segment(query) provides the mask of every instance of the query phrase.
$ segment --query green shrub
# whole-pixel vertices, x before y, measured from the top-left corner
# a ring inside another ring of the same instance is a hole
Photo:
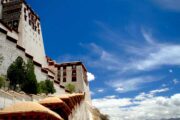
[[[49,80],[44,80],[46,81],[41,81],[38,85],[38,89],[39,93],[43,93],[47,94],[51,93],[52,94],[56,92],[55,88],[54,87],[53,82]]]
[[[37,94],[38,92],[38,85],[36,77],[34,70],[34,65],[32,60],[28,60],[28,62],[26,65],[22,57],[17,57],[17,58],[9,67],[7,71],[7,77],[10,82],[10,89],[15,90],[17,90],[17,86],[19,86],[20,89],[26,93],[31,94]]]
[[[71,93],[75,92],[75,86],[74,85],[69,83],[69,84],[66,85],[65,88],[67,90]]]

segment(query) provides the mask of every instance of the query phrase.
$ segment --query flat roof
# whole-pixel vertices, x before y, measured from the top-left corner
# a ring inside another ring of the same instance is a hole
[[[82,65],[82,66],[87,73],[87,70],[84,64],[82,63],[84,62],[78,61],[73,61],[71,62],[65,62],[58,64],[55,65],[59,67],[67,66],[78,65]]]

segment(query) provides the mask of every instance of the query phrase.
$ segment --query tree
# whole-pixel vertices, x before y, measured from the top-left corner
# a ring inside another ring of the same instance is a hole
[[[38,89],[39,93],[43,93],[47,94],[51,93],[52,94],[56,92],[55,88],[54,87],[53,82],[49,80],[44,80],[46,81],[41,81],[38,85]]]
[[[69,83],[69,84],[66,85],[65,88],[66,89],[69,91],[71,92],[69,93],[71,93],[75,92],[75,86],[74,85]]]
[[[22,58],[22,57],[19,56],[9,67],[7,71],[7,78],[9,79],[10,83],[10,88],[14,90],[16,90],[18,83],[20,86],[22,82],[25,81],[25,63]]]
[[[26,64],[25,75],[25,80],[22,82],[21,89],[23,91],[26,93],[31,94],[37,94],[38,92],[38,85],[36,77],[34,70],[34,65],[32,60],[28,60],[28,63]]]
[[[46,88],[45,81],[42,81],[38,83],[38,93],[47,93]]]
[[[46,86],[47,92],[52,94],[56,92],[55,88],[54,87],[53,82],[49,80],[45,80],[45,84]]]

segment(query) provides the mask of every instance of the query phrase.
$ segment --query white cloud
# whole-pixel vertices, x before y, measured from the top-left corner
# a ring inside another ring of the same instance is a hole
[[[89,72],[87,72],[88,81],[94,81],[95,79],[95,78],[94,74],[93,74]]]
[[[97,91],[100,93],[104,92],[104,89],[98,89]]]
[[[174,11],[178,11],[179,13],[180,9],[180,1],[178,0],[153,0],[153,2],[154,2],[161,7],[161,8],[170,10]]]
[[[177,79],[173,79],[173,83],[176,84],[180,83],[179,82]]]
[[[138,54],[138,52],[145,51],[141,56],[142,57],[134,57],[136,58],[130,61],[127,66],[126,66],[123,68],[127,71],[130,70],[147,71],[157,69],[163,66],[168,65],[180,65],[180,53],[179,55],[180,49],[180,45],[178,44],[177,44],[159,43],[154,41],[154,39],[151,34],[146,32],[143,29],[142,31],[142,35],[143,35],[145,40],[149,43],[148,48],[142,48],[138,49],[138,51],[132,53]],[[134,52],[134,49],[133,50]]]
[[[141,93],[134,98],[136,100],[143,100],[151,98],[153,98],[156,94],[169,91],[169,88],[161,88],[163,89],[159,89],[153,90],[148,93],[143,93],[145,92]]]
[[[120,107],[121,105],[121,107],[129,105],[131,105],[131,102],[129,98],[118,99],[112,98],[105,98],[101,99],[93,99],[93,101],[92,101],[94,106],[96,106],[98,108],[113,108],[119,106]]]
[[[144,84],[159,80],[161,79],[157,77],[156,78],[149,76],[140,76],[142,77],[127,78],[129,79],[124,78],[123,80],[123,78],[107,82],[106,84],[110,86],[115,88],[115,92],[116,91],[120,93],[123,93],[131,91],[134,91],[140,89]]]
[[[118,87],[114,90],[118,92],[123,92],[124,90],[124,88],[122,87]]]
[[[116,95],[112,95],[110,96],[106,96],[105,98],[109,99],[113,99],[117,97]]]
[[[113,99],[109,98],[95,99],[91,102],[98,108],[99,108],[102,113],[107,114],[109,115],[111,120],[157,120],[175,118],[180,118],[180,113],[179,115],[180,107],[180,94],[175,94],[170,97],[166,97],[156,96],[146,97],[146,99],[142,99],[137,101],[135,98],[115,98]]]
[[[169,88],[161,88],[163,89],[158,89],[150,91],[151,92],[149,93],[154,95],[155,94],[164,92],[169,91]]]
[[[132,64],[134,68],[136,68],[138,70],[149,70],[153,69],[158,68],[164,65],[180,65],[180,54],[178,54],[180,51],[180,45],[164,45],[159,48],[159,51],[155,52],[153,52],[146,55],[148,56],[144,59],[138,60],[140,61],[135,62]]]

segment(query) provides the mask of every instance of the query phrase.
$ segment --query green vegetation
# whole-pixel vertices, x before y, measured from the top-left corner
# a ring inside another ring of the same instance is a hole
[[[69,84],[66,85],[65,88],[67,90],[71,93],[75,92],[75,86],[74,85],[69,83]]]
[[[38,85],[36,77],[34,70],[34,65],[32,60],[28,60],[28,63],[26,64],[25,73],[25,79],[26,80],[22,81],[21,86],[21,90],[25,92],[25,93],[32,94],[37,94],[38,92]]]
[[[32,60],[28,60],[27,65],[21,57],[17,57],[17,58],[9,67],[7,71],[7,77],[9,81],[9,88],[16,91],[18,89],[23,91],[28,94],[32,94],[43,93],[47,94],[52,93],[52,94],[56,92],[54,86],[53,87],[53,82],[49,80],[41,81],[42,82],[38,83],[36,77],[34,70],[34,65]]]
[[[38,89],[39,93],[43,93],[47,94],[51,93],[52,94],[56,92],[55,88],[54,87],[53,82],[49,80],[44,80],[46,81],[41,81],[38,85]]]
[[[0,76],[0,88],[4,87],[5,85],[5,78],[2,76]]]
[[[21,86],[23,82],[24,82],[26,77],[25,74],[25,63],[21,57],[17,57],[17,58],[9,67],[7,71],[7,77],[10,82],[10,89],[15,90],[16,90],[18,85],[19,85]]]

